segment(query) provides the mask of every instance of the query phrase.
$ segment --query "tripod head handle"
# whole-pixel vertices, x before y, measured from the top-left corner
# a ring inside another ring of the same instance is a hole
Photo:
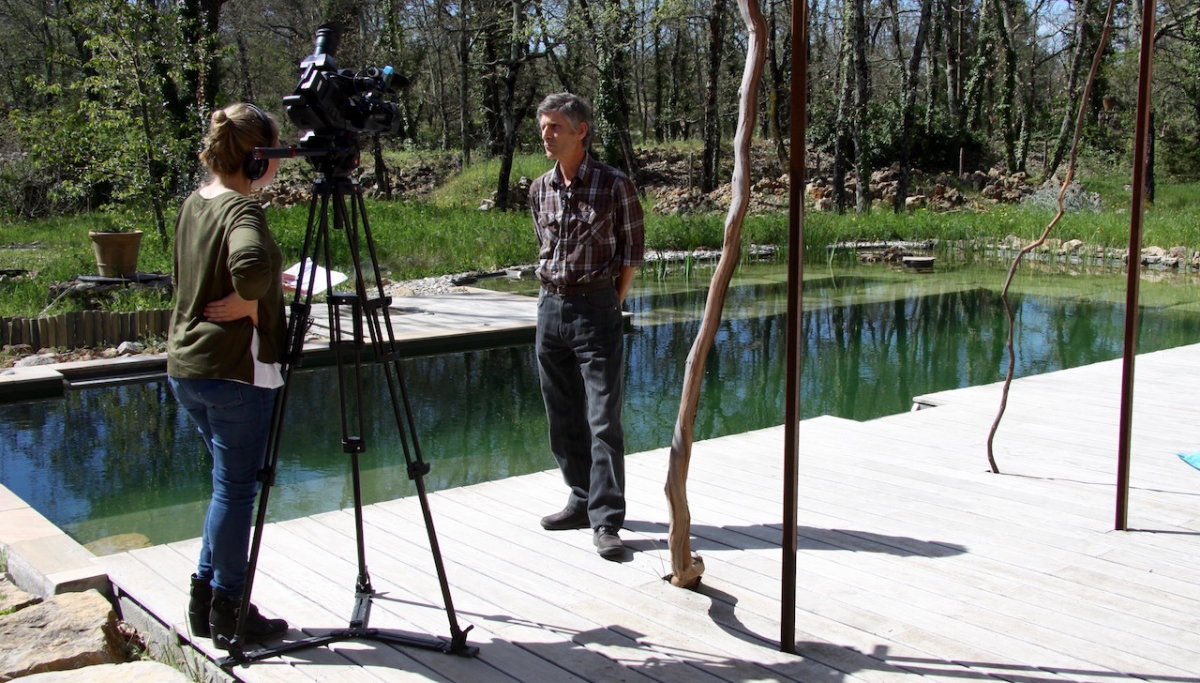
[[[251,157],[255,160],[279,158],[316,157],[325,156],[336,151],[334,148],[322,148],[287,146],[281,147],[255,147],[251,153]]]

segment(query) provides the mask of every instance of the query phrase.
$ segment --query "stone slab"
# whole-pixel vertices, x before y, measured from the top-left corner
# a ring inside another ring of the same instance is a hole
[[[44,598],[59,594],[94,589],[105,595],[111,595],[111,587],[105,572],[94,563],[94,555],[6,488],[0,485],[0,549],[6,557],[7,571],[16,585],[25,591]]]
[[[0,402],[58,397],[65,395],[66,384],[63,375],[56,370],[43,366],[32,366],[34,367],[11,368],[0,371]]]
[[[102,664],[64,672],[53,672],[30,675],[20,680],[26,683],[127,683],[134,680],[140,683],[193,683],[194,679],[167,665],[152,661],[137,661],[121,664]]]

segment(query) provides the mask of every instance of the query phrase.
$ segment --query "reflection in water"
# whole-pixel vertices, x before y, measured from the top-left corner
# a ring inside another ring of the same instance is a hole
[[[198,536],[210,489],[208,455],[162,381],[74,391],[65,399],[0,406],[0,481],[82,542],[137,531],[157,543]],[[802,407],[805,417],[827,414],[862,420],[909,410],[914,395],[1002,380],[1006,367],[1006,323],[999,295],[990,289],[966,289],[921,296],[873,296],[870,280],[823,288],[816,282],[806,298]],[[554,468],[546,447],[545,424],[532,347],[516,347],[408,360],[403,364],[425,458],[434,466],[425,483],[433,490]],[[784,404],[785,291],[783,285],[767,284],[731,289],[716,344],[708,360],[696,428],[697,440],[781,424]],[[697,331],[704,300],[694,294],[650,294],[629,301],[638,326],[628,337],[626,423],[629,452],[668,446],[677,412],[686,356]],[[297,372],[292,385],[280,469],[271,500],[271,519],[285,519],[349,506],[352,502],[347,457],[341,453],[335,372],[328,368]],[[1014,298],[1018,377],[1119,357],[1125,323],[1122,305],[1028,296]],[[366,374],[363,394],[377,398],[365,408],[367,453],[361,458],[364,500],[374,502],[414,494],[397,442],[395,422],[380,375]],[[1200,332],[1200,318],[1179,312],[1147,310],[1142,314],[1141,352],[1193,343]]]

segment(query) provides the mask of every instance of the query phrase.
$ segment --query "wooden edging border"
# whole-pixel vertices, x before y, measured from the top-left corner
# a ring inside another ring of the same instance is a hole
[[[125,341],[137,341],[153,337],[166,338],[172,309],[152,309],[131,312],[87,311],[74,311],[52,316],[32,318],[16,317],[0,317],[0,345],[12,345],[27,344],[35,350],[45,348],[64,348],[68,349],[117,345]]]

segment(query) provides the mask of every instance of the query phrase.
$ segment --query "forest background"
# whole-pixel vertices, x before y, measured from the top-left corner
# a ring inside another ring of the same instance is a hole
[[[597,156],[625,170],[653,195],[674,183],[688,196],[707,196],[728,181],[747,37],[735,2],[711,0],[0,0],[0,243],[35,251],[0,259],[3,313],[46,308],[45,281],[87,272],[87,230],[141,228],[152,234],[140,267],[169,269],[173,211],[203,179],[197,155],[211,110],[234,101],[253,101],[278,116],[287,142],[299,137],[280,104],[296,87],[299,60],[311,53],[317,27],[334,19],[347,26],[335,58],[344,69],[391,65],[411,82],[396,94],[398,133],[362,136],[364,181],[371,186],[372,220],[392,275],[408,277],[532,261],[532,232],[521,204],[516,179],[546,170],[532,113],[545,93],[570,89],[596,105]],[[908,196],[978,192],[983,185],[1054,182],[1064,171],[1078,107],[1108,4],[1089,0],[810,0],[808,130],[809,172],[829,213],[810,217],[809,239],[1036,236],[1048,220],[1048,209],[1021,211],[990,201],[957,201],[944,212],[913,208]],[[1200,6],[1193,0],[1158,3],[1149,197],[1161,210],[1147,225],[1147,237],[1174,244],[1197,243],[1200,200],[1192,201],[1200,174]],[[1087,102],[1080,150],[1089,190],[1100,191],[1111,210],[1061,225],[1062,236],[1118,245],[1128,230],[1127,202],[1140,34],[1140,3],[1118,2],[1113,32]],[[791,54],[790,3],[761,0],[768,23],[767,65],[759,90],[753,181],[778,182],[787,170]],[[688,248],[721,245],[721,207],[686,201],[652,216],[647,233],[652,246]],[[286,251],[298,252],[308,209],[277,202],[270,219]],[[747,241],[785,242],[785,214],[750,218]],[[303,162],[286,162],[302,184],[313,176]],[[890,183],[884,198],[873,180],[882,172]],[[490,193],[495,211],[477,210]]]

